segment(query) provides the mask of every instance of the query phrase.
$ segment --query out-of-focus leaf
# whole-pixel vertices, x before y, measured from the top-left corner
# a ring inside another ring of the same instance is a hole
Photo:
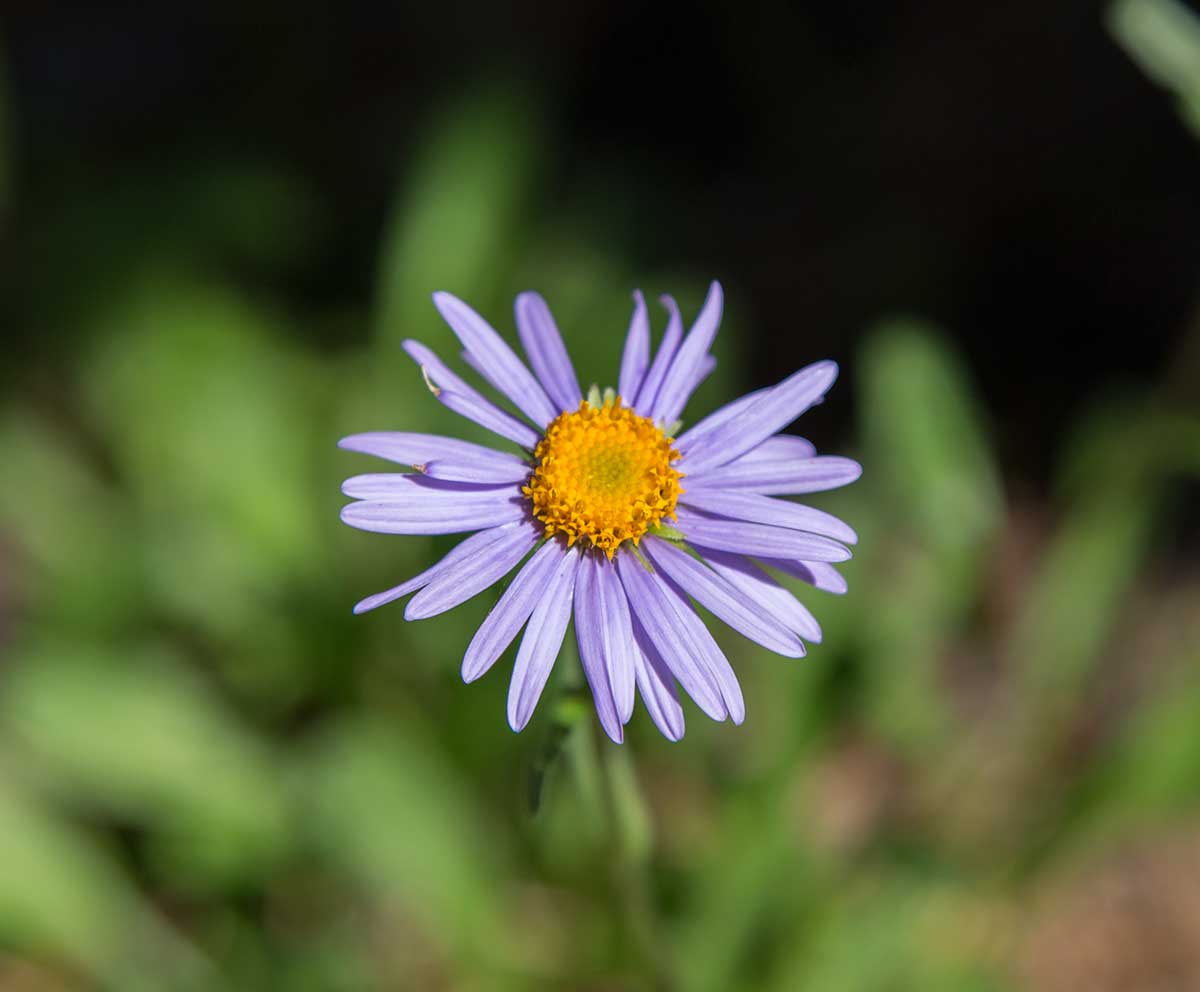
[[[29,771],[72,799],[147,827],[160,841],[158,852],[177,881],[227,880],[261,876],[286,851],[289,841],[289,812],[270,753],[196,679],[165,653],[139,648],[121,652],[96,645],[46,642],[15,653],[0,693],[0,715],[7,730],[35,760]]]
[[[896,322],[882,326],[865,343],[859,365],[864,433],[864,476],[858,498],[871,501],[855,524],[859,528],[864,558],[856,567],[861,581],[853,593],[860,609],[869,608],[869,621],[860,626],[868,679],[866,704],[874,720],[894,740],[925,748],[936,746],[951,729],[950,715],[943,704],[938,664],[949,638],[960,634],[975,601],[986,553],[1000,524],[1003,508],[997,472],[989,453],[980,415],[967,375],[947,341],[927,327],[913,322]]]
[[[963,949],[968,939],[980,937],[970,932],[977,923],[972,914],[954,907],[955,896],[944,884],[897,870],[881,875],[864,872],[855,884],[827,894],[829,901],[815,918],[803,918],[793,939],[783,941],[784,954],[765,988],[779,992],[810,989],[825,992],[883,992],[890,989],[920,989],[935,992],[1000,992],[1000,975],[990,973],[985,963],[973,963]],[[951,912],[941,905],[949,900]]]
[[[24,567],[15,579],[36,617],[45,617],[58,624],[77,624],[109,630],[134,617],[142,604],[140,563],[133,551],[137,546],[132,517],[119,495],[88,469],[83,453],[32,413],[14,408],[0,420],[0,447],[6,484],[0,487],[0,532],[14,547]]]
[[[306,361],[283,345],[270,320],[228,290],[157,271],[150,274],[99,325],[106,331],[87,367],[86,390],[93,417],[111,447],[131,492],[143,535],[138,545],[153,592],[161,607],[208,630],[231,635],[255,626],[263,608],[291,580],[320,573],[326,546],[321,535],[333,533],[331,521],[318,515],[323,504],[335,513],[337,494],[314,489],[313,375]]]
[[[1196,669],[1200,654],[1200,619],[1184,616],[1165,620],[1161,642],[1165,657],[1153,659],[1157,667],[1170,673],[1163,685],[1134,711],[1097,761],[1091,791],[1098,809],[1089,821],[1089,835],[1168,814],[1186,814],[1200,792],[1200,734],[1197,730],[1196,715],[1200,706],[1200,672]]]
[[[418,143],[419,153],[407,168],[403,188],[389,222],[380,264],[376,315],[378,340],[388,354],[399,351],[399,342],[437,324],[438,318],[429,301],[431,292],[442,288],[463,296],[477,306],[492,297],[517,237],[516,220],[535,179],[538,127],[528,104],[513,99],[511,92],[498,90],[484,93],[435,115],[429,135]]]
[[[888,498],[892,521],[900,523],[938,551],[975,554],[1000,521],[1002,502],[997,471],[990,452],[974,390],[949,341],[929,327],[915,322],[893,322],[876,329],[861,351],[859,364],[864,435],[868,454],[866,474]]]
[[[62,822],[4,772],[0,772],[0,934],[0,946],[62,960],[112,988],[147,990],[168,988],[222,988],[203,960],[164,925],[126,879],[113,858],[86,834]]]
[[[1117,41],[1150,77],[1172,91],[1179,102],[1181,114],[1193,131],[1200,135],[1200,18],[1184,4],[1175,0],[1118,0],[1109,8],[1107,20],[1109,29]]]
[[[510,841],[501,824],[479,807],[457,771],[439,755],[417,723],[410,721],[389,725],[370,719],[332,727],[313,743],[305,791],[311,796],[311,829],[326,858],[347,868],[379,901],[401,904],[434,934],[477,963],[504,960],[505,915],[502,888]]]
[[[1152,548],[1153,535],[1168,489],[1178,476],[1200,470],[1200,424],[1190,418],[1166,414],[1145,403],[1102,403],[1086,418],[1073,434],[1069,457],[1065,459],[1061,486],[1070,505],[1028,596],[1028,607],[1019,622],[1013,649],[1035,695],[1050,690],[1049,705],[1078,686],[1100,660],[1120,618],[1120,605]]]
[[[724,990],[738,986],[740,968],[754,943],[759,923],[776,918],[780,905],[791,904],[799,891],[815,882],[815,872],[797,854],[793,839],[788,834],[786,812],[777,795],[768,802],[745,799],[724,805],[725,820],[718,825],[718,847],[709,863],[693,865],[689,876],[695,888],[690,895],[686,914],[680,921],[672,939],[682,987],[700,992]]]
[[[1020,668],[1031,684],[1028,691],[1035,697],[1048,691],[1059,702],[1096,666],[1119,617],[1119,605],[1135,578],[1138,565],[1146,552],[1152,514],[1151,504],[1134,505],[1125,491],[1098,495],[1073,512],[1061,528],[1029,592],[1028,608],[1018,627],[1014,649]],[[1039,705],[1051,705],[1052,699],[1044,696]]]

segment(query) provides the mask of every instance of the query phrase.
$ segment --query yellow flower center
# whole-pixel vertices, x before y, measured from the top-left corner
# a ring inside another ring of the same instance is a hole
[[[619,396],[597,408],[583,400],[577,410],[560,414],[549,426],[535,450],[536,465],[523,493],[532,500],[534,516],[545,525],[545,535],[566,534],[569,545],[581,539],[604,551],[610,561],[621,543],[630,539],[636,545],[642,535],[666,517],[673,518],[682,475],[670,466],[679,456],[670,439],[650,420],[621,405]]]

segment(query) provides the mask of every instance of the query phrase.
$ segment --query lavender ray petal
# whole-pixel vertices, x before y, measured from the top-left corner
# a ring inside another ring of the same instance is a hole
[[[854,482],[862,475],[862,469],[857,461],[839,456],[816,456],[806,459],[754,460],[740,459],[717,468],[702,469],[687,475],[687,490],[734,490],[756,492],[760,494],[796,495],[831,490]],[[686,470],[683,460],[676,463],[682,472]]]
[[[717,429],[750,408],[768,392],[768,387],[744,395],[726,404],[699,421],[677,438],[674,447],[686,458],[687,454]]]
[[[674,678],[649,637],[634,617],[633,628],[636,645],[635,656],[635,676],[638,688],[651,718],[660,731],[668,740],[675,742],[683,737],[685,729],[684,713],[680,704]]]
[[[524,482],[530,476],[531,466],[522,460],[514,458],[510,461],[502,461],[490,459],[482,459],[467,461],[452,458],[438,458],[418,467],[429,478],[441,480],[494,485]]]
[[[465,348],[460,351],[460,357],[465,364],[469,367],[478,375],[490,386],[499,392],[503,392],[502,391],[490,373],[485,363],[480,360],[468,349]]]
[[[635,305],[624,346],[618,381],[618,393],[628,405],[635,401],[649,363],[650,338],[649,317],[643,294],[638,290],[633,293]]]
[[[705,547],[757,556],[764,555],[798,558],[804,560],[837,562],[847,560],[852,556],[850,550],[843,545],[828,538],[803,532],[764,525],[704,516],[679,506],[676,512],[678,528],[691,543]]]
[[[462,674],[464,681],[471,682],[486,673],[513,640],[532,612],[539,598],[545,595],[547,583],[553,574],[563,555],[563,547],[551,539],[541,546],[521,569],[479,627],[468,647],[462,663]]]
[[[514,455],[457,438],[418,433],[396,432],[367,432],[344,437],[338,443],[339,448],[383,458],[404,465],[413,466],[423,464],[435,458],[453,458],[460,461],[470,461],[481,459],[519,460]]]
[[[416,591],[426,585],[448,568],[502,537],[507,531],[520,524],[510,524],[480,531],[464,539],[436,563],[417,575],[403,583],[385,591],[365,598],[355,605],[353,612],[358,614],[372,610]]]
[[[550,581],[549,587],[534,609],[521,642],[511,679],[507,705],[508,722],[514,731],[521,731],[529,722],[559,653],[571,615],[573,596],[580,553],[576,547],[567,550]]]
[[[822,639],[822,631],[814,616],[791,592],[783,587],[757,565],[743,556],[709,550],[705,554],[705,560],[715,571],[750,598],[762,609],[786,627],[807,640],[818,644]]]
[[[699,651],[698,657],[717,686],[732,721],[740,725],[745,719],[745,705],[739,682],[730,664],[705,624],[694,610],[686,594],[668,577],[661,573],[655,573],[650,576],[651,583],[661,586],[669,599],[673,601],[680,617],[691,626],[693,641]]]
[[[717,359],[710,354],[703,357],[694,379],[688,391],[690,397],[699,387],[715,370],[718,364]]]
[[[461,393],[441,389],[436,395],[437,399],[448,408],[462,416],[530,450],[534,449],[541,436],[531,428],[477,394]]]
[[[669,314],[668,322],[658,349],[641,385],[635,402],[630,398],[626,398],[627,405],[631,405],[639,415],[648,416],[653,407],[660,388],[678,348],[682,335],[682,318],[677,304],[673,297],[665,295],[659,298]]]
[[[704,564],[668,542],[648,537],[642,546],[657,567],[687,594],[729,626],[752,641],[787,657],[802,657],[805,652],[803,645],[791,631],[757,606],[754,600]]]
[[[478,530],[527,519],[528,515],[527,502],[523,499],[490,500],[474,502],[434,503],[427,499],[417,503],[371,500],[358,501],[343,507],[340,515],[343,522],[358,529],[379,533],[417,535],[451,534]]]
[[[708,434],[685,455],[691,472],[724,464],[738,457],[781,430],[822,399],[837,377],[838,367],[833,361],[821,361],[806,367],[770,389],[755,403]]]
[[[402,502],[413,501],[426,501],[447,504],[485,498],[502,499],[519,496],[521,492],[520,486],[514,483],[484,485],[433,479],[418,473],[366,473],[347,478],[342,485],[342,494],[354,498]]]
[[[672,423],[679,418],[692,391],[698,383],[702,365],[719,327],[723,306],[723,294],[720,284],[714,280],[710,287],[701,311],[688,334],[680,346],[667,372],[652,408],[652,419],[662,423]]]
[[[505,390],[501,383],[492,373],[488,365],[468,349],[463,349],[460,354],[461,359],[480,376],[490,387],[503,394]]]
[[[688,491],[680,500],[688,506],[704,512],[747,522],[764,524],[826,536],[850,544],[857,544],[857,534],[851,527],[833,515],[812,507],[750,492],[733,492],[726,490],[708,490],[701,488]]]
[[[530,450],[535,447],[540,435],[531,428],[494,404],[453,372],[426,346],[412,339],[402,341],[402,347],[419,365],[436,398],[455,412]]]
[[[703,658],[705,647],[704,638],[697,636],[697,627],[711,640],[699,619],[687,604],[675,597],[630,554],[621,553],[616,556],[617,570],[625,589],[634,617],[684,690],[708,716],[717,721],[723,721],[730,713],[717,680]]]
[[[582,392],[567,350],[548,306],[543,298],[535,292],[525,292],[518,295],[514,305],[515,319],[521,343],[533,369],[550,399],[560,412],[576,409],[582,400]]]
[[[607,735],[615,742],[622,743],[624,733],[620,713],[613,694],[607,654],[604,593],[599,587],[599,567],[593,554],[582,563],[578,572],[574,596],[575,628],[581,663],[592,693],[598,718]]]
[[[405,619],[411,621],[426,619],[447,611],[463,603],[507,575],[536,545],[542,534],[542,528],[532,522],[526,522],[511,528],[497,540],[483,546],[443,570],[412,598],[406,607]]]
[[[475,389],[455,373],[428,347],[415,339],[406,339],[401,342],[401,347],[418,365],[435,386],[461,393],[478,393]]]
[[[613,697],[621,724],[627,723],[631,716],[635,700],[635,685],[633,639],[628,601],[613,564],[597,555],[593,555],[596,573],[594,586],[600,608],[601,633],[603,652]]]
[[[556,415],[556,410],[540,384],[495,330],[471,307],[450,293],[438,291],[433,294],[434,304],[464,346],[487,371],[487,379],[533,422],[544,428]]]
[[[761,563],[807,583],[818,589],[838,595],[845,594],[849,588],[845,579],[831,564],[823,562],[793,560],[776,558],[768,556],[756,556]]]
[[[729,466],[746,464],[763,461],[789,461],[807,459],[816,456],[816,448],[808,439],[793,435],[777,434],[767,439],[729,464]]]

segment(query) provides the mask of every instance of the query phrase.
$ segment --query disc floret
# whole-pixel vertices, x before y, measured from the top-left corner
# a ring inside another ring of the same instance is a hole
[[[615,396],[596,406],[584,399],[576,410],[564,412],[551,422],[534,452],[535,467],[522,492],[533,502],[533,514],[545,527],[545,537],[564,534],[569,546],[581,540],[603,551],[610,561],[621,543],[631,540],[635,546],[643,535],[665,518],[674,519],[682,475],[671,464],[680,457],[670,438],[650,419],[638,415]]]

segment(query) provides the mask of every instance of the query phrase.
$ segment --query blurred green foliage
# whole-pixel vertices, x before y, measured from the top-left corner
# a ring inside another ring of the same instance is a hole
[[[853,357],[858,393],[834,392],[833,402],[856,405],[866,477],[854,488],[812,500],[852,521],[863,537],[842,599],[793,585],[824,623],[825,641],[799,662],[774,658],[723,629],[717,633],[744,681],[750,715],[744,728],[710,724],[689,704],[685,743],[668,745],[638,712],[623,750],[593,738],[569,647],[532,727],[517,737],[504,724],[505,665],[471,688],[459,683],[459,658],[492,593],[436,620],[407,626],[398,605],[355,619],[349,605],[422,569],[449,541],[359,534],[338,524],[339,481],[363,466],[333,443],[349,431],[399,428],[483,436],[432,401],[398,344],[409,335],[454,354],[427,298],[435,287],[460,291],[503,328],[514,288],[544,289],[586,382],[612,383],[634,285],[677,290],[687,310],[698,305],[708,273],[637,273],[563,218],[537,226],[528,208],[539,178],[539,122],[520,99],[485,92],[438,117],[403,172],[383,245],[374,307],[350,314],[306,313],[210,264],[215,253],[263,270],[285,265],[324,222],[303,189],[257,164],[142,182],[92,211],[70,239],[51,229],[41,250],[64,266],[30,289],[42,311],[66,322],[72,346],[3,400],[0,420],[0,989],[414,989],[977,990],[1119,987],[1062,948],[1037,942],[1042,928],[1070,911],[1065,892],[1137,836],[1200,831],[1200,573],[1169,544],[1182,480],[1200,475],[1200,413],[1143,385],[1139,394],[1100,395],[1064,452],[1054,501],[1032,502],[999,475],[986,407],[947,334],[911,318],[883,321]],[[718,367],[689,412],[693,419],[740,391],[737,297],[732,291]],[[129,216],[148,217],[186,191],[199,197],[162,237],[129,237]],[[111,244],[102,275],[61,296],[77,253]],[[334,352],[313,344],[329,324],[352,326],[354,342]]]

